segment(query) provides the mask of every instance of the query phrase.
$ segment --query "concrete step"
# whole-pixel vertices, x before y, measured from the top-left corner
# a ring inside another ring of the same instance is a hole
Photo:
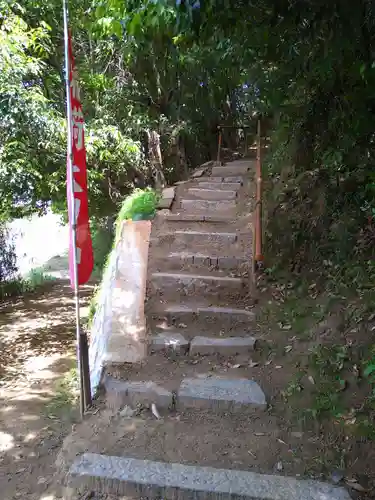
[[[208,355],[219,354],[225,356],[233,356],[233,355],[246,353],[254,350],[256,342],[255,337],[233,337],[217,338],[198,336],[191,341],[189,354],[193,355],[197,354]]]
[[[188,333],[185,328],[181,330],[181,334],[191,339],[194,335],[220,337],[221,334],[227,336],[253,336],[256,330],[255,325],[255,315],[253,311],[234,307],[222,304],[220,308],[217,303],[213,306],[208,303],[205,306],[205,301],[208,297],[202,297],[199,303],[194,303],[194,299],[184,301],[180,303],[175,302],[161,303],[147,310],[148,322],[153,331],[163,331],[166,329],[173,331],[179,330],[179,325],[189,325]],[[188,334],[189,331],[194,332],[195,335]],[[218,302],[215,298],[215,303]]]
[[[189,465],[115,456],[110,456],[93,453],[85,453],[76,458],[69,471],[67,494],[70,500],[88,490],[134,499],[153,499],[162,498],[168,500],[215,499],[242,500],[350,500],[350,496],[345,489],[321,482],[309,480],[297,480],[289,477],[265,475],[242,470],[222,469],[193,465]]]
[[[165,215],[165,220],[172,222],[198,222],[221,223],[228,223],[233,222],[235,218],[234,216],[226,215],[214,214],[210,215],[200,214],[190,214],[183,212],[178,213],[170,213]]]
[[[180,202],[182,209],[186,211],[191,213],[204,212],[220,212],[218,213],[227,212],[233,212],[236,208],[236,200],[223,200],[219,201],[199,200],[185,199],[181,199]],[[232,214],[227,214],[232,216]]]
[[[152,381],[137,381],[117,379],[109,375],[104,375],[103,384],[106,395],[106,404],[108,408],[115,409],[120,408],[126,405],[136,406],[138,404],[149,406],[153,403],[162,408],[172,408],[173,404],[173,394],[162,386]]]
[[[205,182],[200,182],[198,183],[198,187],[203,189],[220,190],[225,190],[223,191],[229,190],[229,191],[233,190],[238,191],[241,187],[241,183],[239,182],[221,182],[203,181]]]
[[[149,351],[154,352],[164,352],[168,354],[179,354],[184,355],[188,354],[190,347],[190,341],[183,335],[179,332],[174,332],[169,331],[165,332],[162,332],[151,336],[149,340]]]
[[[176,273],[162,272],[156,272],[151,274],[151,282],[156,292],[169,292],[173,294],[177,292],[181,292],[185,295],[198,293],[204,295],[208,293],[214,295],[218,295],[223,298],[228,297],[233,298],[241,296],[245,291],[245,285],[242,279],[228,276],[216,275],[214,273],[206,274]]]
[[[216,201],[221,200],[231,200],[236,199],[238,193],[234,190],[210,189],[208,189],[197,187],[199,188],[192,188],[188,189],[187,194],[194,198],[204,200],[212,200]]]
[[[178,409],[202,409],[211,410],[219,412],[229,412],[233,413],[248,410],[265,410],[267,405],[265,396],[262,390],[258,384],[252,380],[241,378],[229,378],[222,376],[214,376],[208,375],[206,376],[183,379],[177,394],[176,404]]]
[[[148,380],[129,380],[117,379],[107,374],[104,378],[104,384],[107,406],[112,409],[120,408],[126,405],[135,406],[139,404],[149,407],[153,404],[160,408],[183,410],[188,409],[204,409],[219,412],[232,412],[259,409],[264,410],[266,406],[266,398],[260,386],[252,380],[244,378],[230,378],[220,375],[214,376],[203,374],[182,379],[176,394],[166,388],[169,382],[165,380],[163,384]]]
[[[247,262],[245,258],[233,256],[223,256],[211,254],[212,255],[195,252],[182,251],[180,252],[172,252],[168,254],[168,261],[171,265],[179,268],[182,266],[206,267],[224,270],[236,270],[239,268],[245,268]]]
[[[174,233],[175,237],[181,241],[190,243],[197,242],[211,244],[209,243],[234,244],[237,240],[237,236],[236,232],[201,231],[185,230],[175,230]]]
[[[157,311],[153,311],[153,314],[162,318],[165,317],[173,324],[173,322],[190,322],[195,319],[206,321],[210,324],[214,324],[218,323],[226,327],[235,322],[239,325],[246,326],[250,326],[255,319],[255,315],[252,309],[245,309],[237,308],[221,305],[212,305],[209,303],[204,303],[204,298],[198,303],[183,303],[183,302],[163,304]]]
[[[151,336],[149,340],[149,352],[163,352],[169,355],[185,355],[189,354],[193,356],[197,354],[208,355],[234,356],[238,354],[245,354],[254,350],[256,342],[255,338],[250,336],[242,337],[220,337],[222,338],[203,336],[196,336],[196,333],[188,330],[181,333],[167,330]]]
[[[247,182],[248,178],[248,174],[244,175],[230,175],[222,177],[223,176],[218,176],[202,177],[199,179],[195,179],[201,182],[208,182],[217,184],[226,183],[233,183],[243,185],[246,180]]]
[[[236,165],[232,164],[228,164],[224,166],[216,167],[212,167],[212,177],[218,176],[220,177],[227,178],[231,176],[244,176],[249,175],[250,170],[252,166],[252,162],[245,162]]]

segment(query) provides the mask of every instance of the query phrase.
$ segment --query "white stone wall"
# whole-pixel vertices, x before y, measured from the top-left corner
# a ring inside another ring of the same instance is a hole
[[[118,238],[111,253],[108,265],[104,274],[98,299],[96,312],[91,332],[89,355],[92,393],[95,394],[99,385],[103,367],[113,363],[138,362],[146,356],[147,349],[146,336],[146,325],[144,311],[144,305],[146,289],[148,252],[151,228],[151,221],[124,221]]]

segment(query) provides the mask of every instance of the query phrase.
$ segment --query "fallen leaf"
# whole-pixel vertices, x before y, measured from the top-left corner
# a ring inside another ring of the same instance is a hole
[[[250,368],[255,367],[259,365],[259,363],[257,362],[250,361],[248,365]]]
[[[160,419],[161,418],[156,406],[154,403],[152,403],[151,408],[153,415],[158,419]]]
[[[283,330],[290,330],[292,328],[290,324],[284,324],[280,322],[279,324],[278,322],[278,326]]]

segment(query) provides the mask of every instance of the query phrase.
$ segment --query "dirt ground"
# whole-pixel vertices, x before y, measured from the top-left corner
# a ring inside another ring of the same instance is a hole
[[[75,405],[69,399],[70,394],[65,394],[62,380],[75,368],[75,327],[74,304],[71,288],[67,282],[54,282],[47,285],[41,290],[22,299],[9,302],[0,307],[0,479],[2,500],[26,499],[31,500],[54,500],[59,498],[59,493],[52,484],[55,471],[55,458],[65,436],[70,432],[72,424],[79,418]],[[82,288],[82,315],[87,314],[87,302],[94,286],[89,285]]]

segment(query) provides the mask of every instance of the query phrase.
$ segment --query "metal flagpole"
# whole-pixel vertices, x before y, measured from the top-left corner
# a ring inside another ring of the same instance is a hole
[[[75,218],[75,208],[73,174],[72,149],[72,113],[71,106],[70,83],[69,77],[70,73],[69,48],[68,41],[68,13],[67,0],[63,0],[64,32],[65,71],[66,96],[67,110],[67,171],[70,178],[70,191],[67,196],[70,196],[70,211],[69,216],[71,235],[71,239],[73,247],[73,278],[75,301],[76,327],[77,358],[78,368],[78,374],[80,382],[80,409],[81,417],[83,417],[85,409],[85,400],[83,378],[80,340],[80,307],[78,277],[78,268],[76,240],[77,230]]]

